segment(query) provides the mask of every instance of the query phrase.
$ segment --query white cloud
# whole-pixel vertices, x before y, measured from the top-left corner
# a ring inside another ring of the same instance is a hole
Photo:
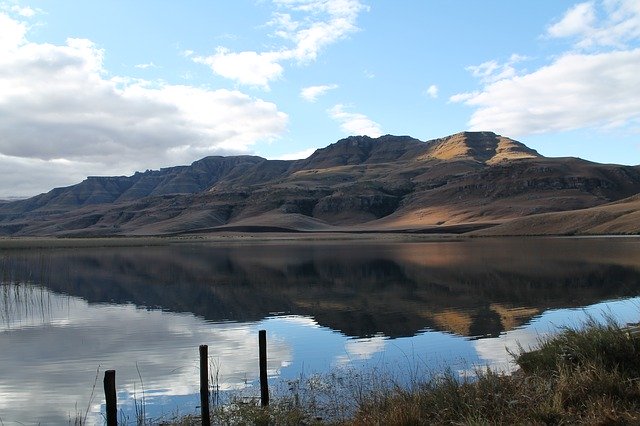
[[[285,131],[288,117],[277,109],[276,105],[233,90],[218,90],[137,80],[126,77],[109,77],[102,65],[105,52],[86,39],[68,39],[65,45],[31,43],[26,40],[27,26],[0,12],[0,155],[0,165],[13,168],[17,166],[16,158],[40,160],[46,163],[29,163],[34,169],[43,164],[48,168],[57,168],[45,162],[58,158],[69,160],[73,165],[68,170],[92,164],[96,173],[117,174],[190,162],[210,154],[247,152],[250,146],[258,141],[275,139]],[[66,180],[36,180],[37,174],[21,175],[25,185],[39,191],[50,189],[52,185],[69,184]]]
[[[640,49],[596,54],[567,54],[555,60],[550,64],[526,75],[499,80],[484,87],[482,91],[455,95],[450,100],[476,107],[469,124],[472,130],[488,129],[515,136],[598,126],[618,126],[640,119],[640,97],[630,95],[634,88],[640,87]]]
[[[473,91],[475,92],[471,92],[461,93],[450,96],[449,101],[449,102],[454,103],[466,102],[467,101],[474,98],[475,97],[481,93],[478,91]]]
[[[272,15],[272,20],[267,23],[268,26],[272,26],[276,28],[276,35],[289,40],[291,34],[300,28],[300,23],[293,20],[290,14],[286,13],[281,13],[277,12]]]
[[[580,35],[592,31],[593,27],[592,27],[596,19],[595,12],[595,4],[592,2],[584,2],[575,5],[567,11],[561,20],[548,28],[548,34],[553,37],[566,37]]]
[[[309,102],[316,102],[317,98],[323,95],[330,90],[333,90],[339,87],[335,84],[331,84],[329,85],[324,85],[312,86],[306,87],[301,90],[300,96]]]
[[[360,12],[367,9],[359,0],[273,0],[274,4],[283,12],[275,12],[267,25],[274,28],[274,35],[289,43],[279,49],[265,52],[247,51],[233,52],[224,47],[218,47],[212,56],[194,56],[193,61],[208,65],[214,73],[246,85],[259,86],[265,89],[269,89],[269,83],[281,77],[283,72],[282,62],[294,60],[302,64],[315,61],[320,51],[351,33],[357,30],[356,21]],[[299,19],[292,14],[301,15]]]
[[[277,157],[276,159],[281,160],[290,160],[305,159],[312,155],[316,150],[318,148],[310,148],[292,153],[284,154]]]
[[[471,72],[473,76],[485,83],[489,83],[514,77],[517,73],[514,65],[528,58],[517,54],[512,54],[507,62],[502,64],[495,60],[485,62],[479,65],[466,67],[467,71]]]
[[[35,16],[36,14],[40,12],[40,10],[38,9],[34,9],[30,7],[27,6],[23,7],[16,5],[15,5],[11,7],[11,11],[18,14],[19,15],[27,18]]]
[[[640,3],[636,0],[603,0],[580,3],[572,7],[555,23],[546,29],[546,36],[553,38],[571,37],[576,41],[574,50],[557,55],[547,64],[533,71],[516,70],[516,64],[527,57],[513,55],[504,65],[495,60],[466,68],[485,85],[480,90],[455,94],[448,101],[463,103],[475,108],[468,124],[472,130],[491,130],[514,136],[588,128],[634,126],[640,122],[640,98],[633,96],[640,84],[640,48],[626,46],[632,42],[640,41]]]
[[[135,68],[141,69],[156,68],[157,68],[157,64],[156,66],[153,62],[148,62],[150,63],[137,64],[136,63]]]
[[[0,13],[0,52],[12,51],[25,42],[25,37],[27,30],[27,25],[23,22],[16,21],[5,14]]]
[[[17,15],[24,18],[30,18],[42,12],[42,10],[37,8],[35,9],[31,7],[27,6],[21,6],[16,4],[12,5],[5,3],[0,2],[0,10],[3,10],[13,15]]]
[[[269,82],[280,78],[283,72],[283,67],[278,63],[286,57],[286,52],[268,52],[260,53],[252,51],[247,51],[236,53],[222,47],[218,47],[215,54],[207,57],[197,56],[192,59],[197,63],[201,63],[210,66],[214,73],[219,75],[236,81],[241,84],[253,86],[259,86],[265,89],[269,89]]]
[[[435,99],[439,96],[438,95],[439,90],[437,85],[430,85],[426,91],[426,94],[431,98]]]
[[[372,137],[378,137],[383,134],[380,125],[370,119],[366,115],[359,113],[354,113],[345,111],[345,106],[341,104],[337,104],[328,111],[331,118],[339,122],[341,130],[350,135],[366,135]]]
[[[569,9],[561,19],[547,29],[547,36],[554,38],[560,38],[571,37],[577,40],[575,46],[580,49],[599,47],[627,48],[630,41],[637,41],[640,37],[640,3],[636,0],[603,0],[599,2],[592,1],[578,4]],[[606,16],[599,20],[597,14],[598,9]]]
[[[0,154],[0,199],[15,196],[30,196],[50,190],[54,187],[67,186],[80,182],[89,175],[104,174],[121,174],[129,171],[105,167],[103,164],[57,159],[46,160],[8,156]]]

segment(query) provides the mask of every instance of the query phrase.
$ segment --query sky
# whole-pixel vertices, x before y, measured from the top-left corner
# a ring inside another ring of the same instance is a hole
[[[81,182],[88,175],[130,175],[137,171],[187,164],[206,156],[248,154],[273,159],[305,158],[315,150],[350,135],[408,135],[424,141],[467,130],[487,130],[516,139],[550,157],[574,156],[602,163],[640,165],[640,0],[547,1],[475,0],[249,0],[219,1],[117,0],[101,1],[43,0],[23,1],[0,0],[0,197],[25,197]]]

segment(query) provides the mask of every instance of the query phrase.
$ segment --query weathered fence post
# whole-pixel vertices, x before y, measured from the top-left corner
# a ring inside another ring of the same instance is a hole
[[[199,349],[200,359],[200,391],[201,413],[201,421],[203,426],[210,426],[209,398],[208,367],[208,345],[200,345]]]
[[[260,376],[261,400],[261,404],[264,408],[269,405],[269,395],[267,375],[267,351],[266,334],[266,330],[259,330],[259,354]]]
[[[103,382],[106,402],[106,414],[107,426],[117,426],[117,400],[116,393],[115,374],[115,370],[106,370],[105,373]]]

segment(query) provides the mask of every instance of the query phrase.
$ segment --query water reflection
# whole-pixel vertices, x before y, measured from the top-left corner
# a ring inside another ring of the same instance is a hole
[[[157,398],[193,394],[198,391],[198,345],[205,343],[212,344],[212,361],[219,369],[221,389],[242,388],[258,374],[258,361],[256,347],[256,328],[254,324],[221,323],[214,326],[190,314],[176,314],[154,310],[140,309],[131,304],[120,305],[90,304],[79,298],[61,295],[39,287],[19,285],[4,285],[0,302],[5,306],[9,305],[16,317],[0,323],[0,405],[3,421],[24,419],[45,424],[61,424],[76,416],[76,408],[83,413],[88,406],[90,412],[99,413],[102,399],[100,375],[95,399],[92,404],[89,399],[98,366],[102,371],[112,368],[117,370],[119,398],[125,405],[133,402],[134,394],[140,401],[144,384],[146,401],[152,404]],[[274,376],[291,358],[291,348],[283,338],[272,334],[269,341],[269,368]],[[32,310],[29,305],[41,296],[48,300],[41,314]],[[198,399],[193,399],[191,413]]]
[[[33,280],[56,292],[80,297],[92,303],[125,303],[177,312],[190,312],[212,321],[258,321],[275,313],[282,313],[313,317],[320,324],[354,337],[369,337],[381,334],[390,337],[412,336],[427,328],[469,336],[496,336],[521,325],[543,310],[556,307],[581,306],[607,299],[638,294],[640,273],[640,249],[637,239],[597,240],[517,240],[513,239],[421,244],[368,244],[356,246],[344,244],[237,245],[233,246],[181,245],[166,247],[62,250],[34,253],[4,254],[5,276],[16,281]]]
[[[400,371],[409,359],[432,366],[442,364],[463,371],[484,363],[509,369],[509,358],[505,348],[518,342],[526,346],[556,326],[585,315],[581,308],[590,305],[595,313],[605,308],[625,320],[637,321],[638,300],[626,299],[640,294],[640,242],[636,239],[527,239],[412,244],[347,244],[309,243],[234,245],[175,245],[164,247],[1,251],[0,324],[0,419],[7,421],[66,423],[87,408],[99,423],[102,400],[100,376],[94,401],[89,400],[97,369],[116,369],[121,406],[133,413],[134,398],[141,399],[142,376],[147,402],[153,416],[196,411],[198,378],[197,346],[208,342],[213,361],[219,368],[222,389],[241,389],[254,383],[257,376],[257,329],[269,330],[269,367],[272,377],[293,378],[302,373],[346,367],[395,364]]]

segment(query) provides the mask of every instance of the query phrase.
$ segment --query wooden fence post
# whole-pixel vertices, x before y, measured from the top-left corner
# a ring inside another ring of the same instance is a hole
[[[106,370],[105,373],[103,382],[106,402],[106,414],[107,426],[117,426],[117,399],[116,395],[115,374],[115,370]]]
[[[209,397],[208,368],[208,345],[200,345],[199,349],[200,359],[200,391],[201,413],[201,421],[203,426],[210,426]]]
[[[268,388],[267,367],[267,351],[266,334],[266,330],[259,330],[259,354],[260,376],[261,400],[261,404],[264,408],[269,405],[269,392]]]

